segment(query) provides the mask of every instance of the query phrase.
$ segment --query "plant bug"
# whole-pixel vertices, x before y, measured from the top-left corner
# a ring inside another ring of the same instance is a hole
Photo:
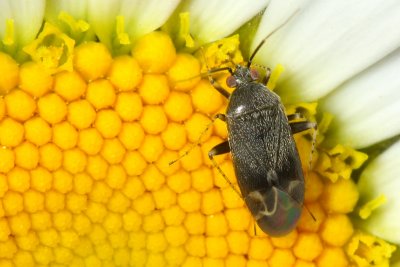
[[[227,69],[231,74],[227,79],[227,86],[235,88],[231,94],[223,88],[209,75],[210,82],[222,95],[228,99],[228,106],[225,114],[218,114],[214,117],[227,122],[228,140],[216,146],[207,153],[214,165],[234,189],[233,185],[221,170],[215,161],[214,156],[231,152],[235,172],[242,197],[260,228],[270,236],[282,236],[293,230],[299,219],[303,205],[305,187],[301,163],[294,139],[292,135],[314,127],[316,134],[316,123],[307,121],[293,121],[303,117],[298,113],[286,116],[280,98],[263,84],[258,81],[258,72],[251,68],[252,60],[269,36],[286,24],[290,17],[260,42],[250,57],[246,66],[236,65],[234,70],[230,68],[211,69],[208,74]],[[270,78],[267,72],[266,81]]]

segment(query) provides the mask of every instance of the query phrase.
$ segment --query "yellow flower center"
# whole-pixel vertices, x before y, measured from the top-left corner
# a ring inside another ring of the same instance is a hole
[[[352,170],[359,167],[365,159],[364,155],[341,146],[329,150],[319,149],[314,153],[311,171],[308,166],[311,144],[308,132],[296,137],[306,177],[305,208],[297,228],[285,237],[271,238],[258,229],[254,232],[254,221],[242,200],[213,167],[208,158],[208,150],[227,138],[226,126],[218,121],[202,135],[201,146],[194,146],[215,113],[224,112],[227,102],[212,86],[207,79],[200,79],[200,71],[225,63],[242,61],[237,36],[206,47],[197,57],[184,53],[177,53],[169,36],[161,32],[153,32],[140,38],[129,55],[113,57],[103,44],[94,42],[83,43],[70,51],[71,40],[47,23],[42,34],[27,50],[33,60],[20,66],[5,54],[0,53],[0,91],[4,95],[0,102],[0,262],[5,265],[26,266],[48,265],[89,266],[175,266],[291,266],[348,266],[351,259],[358,262],[371,256],[356,248],[353,226],[347,214],[352,212],[358,199],[357,189],[350,177]],[[219,156],[216,160],[225,174],[235,183],[232,162],[228,156]],[[287,108],[287,112],[304,111],[313,118],[317,105],[304,103]],[[381,250],[373,250],[383,263],[391,255],[382,240]],[[190,148],[191,152],[173,165],[168,164]],[[320,129],[322,141],[324,129],[329,123],[325,121]],[[45,37],[47,29],[53,34],[50,40]],[[351,240],[347,254],[344,246]],[[73,63],[73,68],[67,69],[68,62]]]

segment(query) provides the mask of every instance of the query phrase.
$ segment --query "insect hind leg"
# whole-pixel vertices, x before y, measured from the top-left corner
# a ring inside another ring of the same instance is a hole
[[[217,163],[214,158],[214,156],[229,153],[230,151],[229,142],[227,141],[224,142],[219,144],[212,148],[208,153],[208,155],[213,165],[223,177],[226,181],[231,187],[240,197],[241,198],[243,198],[240,192],[239,191],[222,170],[220,166]]]
[[[290,129],[292,130],[292,134],[303,132],[310,129],[314,129],[312,137],[311,147],[311,151],[310,155],[309,164],[308,168],[311,169],[312,156],[313,156],[315,148],[315,141],[317,137],[317,131],[318,133],[317,127],[317,123],[309,121],[298,121],[296,122],[289,122]],[[290,116],[295,119],[297,119],[297,116],[301,116],[298,118],[302,118],[302,115],[298,115],[301,113],[294,113],[294,114],[288,116],[288,120]]]

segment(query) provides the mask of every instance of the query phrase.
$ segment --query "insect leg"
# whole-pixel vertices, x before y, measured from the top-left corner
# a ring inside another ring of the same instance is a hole
[[[303,118],[305,117],[300,113],[295,113],[287,115],[288,122],[289,121],[290,121]]]
[[[230,93],[221,86],[213,77],[209,76],[208,77],[210,82],[213,87],[226,98],[229,99],[230,95]]]
[[[291,128],[292,134],[294,134],[313,128],[314,130],[312,138],[312,143],[310,156],[309,161],[309,169],[311,169],[312,157],[315,148],[315,144],[317,132],[317,124],[314,122],[304,121],[300,121],[302,122],[289,122],[289,124]]]
[[[290,122],[289,124],[291,128],[292,134],[295,134],[312,128],[316,130],[317,128],[317,124],[313,122],[306,121],[303,121],[299,122]],[[294,113],[293,115],[295,115]]]
[[[209,129],[212,126],[216,119],[219,119],[223,121],[226,121],[226,117],[225,114],[216,114],[211,121],[201,133],[196,143],[195,143],[183,154],[176,159],[168,163],[171,165],[175,163],[184,157],[188,155],[193,148],[201,143],[201,140],[204,135]]]
[[[231,187],[240,197],[241,198],[243,198],[241,194],[237,188],[235,186],[229,179],[219,166],[214,159],[214,156],[229,153],[230,151],[229,142],[227,141],[224,142],[219,144],[212,148],[208,153],[208,155],[213,165],[219,172]]]
[[[268,82],[271,76],[271,70],[269,67],[266,69],[265,76],[263,79],[262,83],[265,85],[267,85]]]

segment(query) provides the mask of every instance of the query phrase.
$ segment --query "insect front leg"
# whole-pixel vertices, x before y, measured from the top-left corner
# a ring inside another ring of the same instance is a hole
[[[229,179],[214,159],[214,156],[229,153],[230,151],[229,142],[227,141],[224,142],[219,144],[212,148],[208,153],[208,155],[213,165],[219,172],[227,182],[238,195],[242,198],[242,196],[238,189],[235,186]]]
[[[290,121],[298,119],[300,119],[304,118],[303,114],[299,113],[295,113],[287,115],[287,118],[290,124]]]
[[[229,99],[230,95],[230,93],[221,86],[212,76],[208,76],[208,78],[212,86],[220,93],[226,98]]]
[[[268,67],[267,67],[264,78],[263,77],[262,83],[266,86],[271,76],[271,69]]]

